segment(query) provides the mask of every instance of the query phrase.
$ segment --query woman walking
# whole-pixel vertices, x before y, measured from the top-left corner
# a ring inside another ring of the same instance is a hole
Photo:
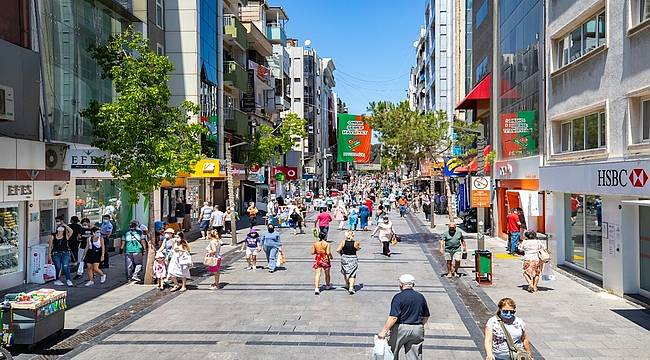
[[[357,229],[359,219],[359,215],[358,211],[356,207],[352,207],[349,213],[348,218],[348,230],[352,230],[356,231]]]
[[[388,257],[391,255],[390,248],[390,243],[391,237],[395,234],[392,223],[389,219],[387,215],[384,215],[380,224],[379,223],[373,232],[372,231],[371,237],[377,234],[379,239],[382,244],[383,248],[382,254]]]
[[[315,285],[315,295],[320,295],[320,288],[321,270],[324,270],[325,274],[326,290],[332,289],[331,282],[331,274],[330,274],[332,254],[330,244],[326,240],[327,234],[323,234],[321,233],[318,240],[312,246],[312,255],[314,255],[314,259],[313,268],[315,272],[315,277],[314,281]]]
[[[348,216],[348,212],[346,208],[345,203],[342,197],[340,197],[337,203],[335,215],[334,219],[340,222],[339,223],[338,230],[343,230],[346,224],[346,221]]]
[[[515,317],[516,309],[516,304],[512,298],[504,298],[499,301],[496,315],[490,318],[487,323],[485,329],[485,338],[484,342],[485,352],[487,353],[486,360],[511,360],[509,341],[508,337],[510,337],[515,348],[519,349],[523,346],[524,350],[532,357],[531,347],[526,334],[524,321],[520,317]]]
[[[340,242],[337,248],[337,252],[341,255],[341,271],[345,280],[345,286],[349,293],[351,295],[355,294],[355,289],[354,285],[358,268],[358,261],[357,252],[362,248],[359,242],[355,241],[354,236],[354,232],[347,230],[345,234],[346,238]]]
[[[256,218],[258,213],[258,209],[256,207],[255,202],[251,201],[249,206],[247,210],[247,214],[249,218],[249,223],[250,227],[254,227],[256,224]]]
[[[187,279],[190,278],[190,268],[192,263],[189,244],[177,234],[174,238],[174,243],[171,254],[171,258],[169,262],[167,273],[173,279],[174,287],[169,291],[174,292],[179,290],[183,292],[187,290],[186,285]],[[181,285],[179,286],[178,279],[181,278]]]
[[[210,286],[210,290],[216,290],[220,288],[219,282],[220,276],[221,255],[221,251],[222,243],[218,232],[214,230],[211,230],[208,236],[210,242],[206,248],[206,257],[213,258],[217,259],[214,265],[208,266],[208,272],[213,275],[214,279],[213,283]]]
[[[269,272],[271,273],[275,272],[276,268],[277,260],[278,253],[281,252],[281,247],[282,245],[279,232],[277,232],[272,224],[267,225],[267,232],[262,237],[262,243],[266,254]]]
[[[70,267],[70,241],[74,233],[72,229],[63,221],[63,217],[57,215],[56,220],[56,231],[52,232],[48,238],[49,246],[49,260],[55,264],[55,280],[54,285],[59,286],[64,286],[63,282],[58,279],[62,271],[65,277],[67,286],[72,286],[74,285],[71,280]]]
[[[368,230],[368,220],[370,215],[370,211],[368,206],[364,203],[363,202],[359,208],[360,226],[361,230],[366,231]]]
[[[105,283],[107,276],[99,267],[100,263],[102,263],[104,259],[104,248],[105,244],[100,229],[95,228],[92,236],[86,243],[86,247],[83,258],[86,265],[87,263],[87,269],[88,281],[84,286],[89,287],[94,285],[94,274],[100,275],[100,283]]]
[[[527,292],[533,293],[538,291],[537,287],[544,264],[539,257],[539,251],[546,248],[544,244],[539,240],[537,238],[537,233],[534,231],[527,231],[524,235],[524,241],[520,243],[519,250],[524,252],[523,275],[528,284]]]

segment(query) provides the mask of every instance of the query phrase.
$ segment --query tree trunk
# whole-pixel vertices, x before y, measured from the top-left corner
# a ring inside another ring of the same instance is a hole
[[[156,235],[155,233],[154,216],[154,192],[149,193],[149,236],[147,237],[148,245],[147,255],[146,262],[145,271],[144,284],[153,284],[153,266],[155,255],[156,249],[154,248],[155,242],[154,240]]]
[[[445,189],[447,200],[447,208],[449,220],[449,223],[453,223],[455,220],[455,215],[454,215],[452,210],[453,210],[450,185],[449,184],[449,180],[447,176],[445,176],[444,179]]]

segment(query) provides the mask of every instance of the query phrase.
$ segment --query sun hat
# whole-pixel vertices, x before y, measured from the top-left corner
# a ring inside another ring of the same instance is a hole
[[[168,228],[163,232],[166,233],[170,233],[174,234],[176,233],[174,229],[172,228]]]
[[[165,256],[162,252],[158,251],[157,253],[156,251],[156,255],[155,257],[156,259],[165,258]]]

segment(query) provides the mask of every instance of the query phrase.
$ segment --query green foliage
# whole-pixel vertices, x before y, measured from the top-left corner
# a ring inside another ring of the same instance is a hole
[[[106,44],[90,47],[88,51],[102,69],[102,76],[112,80],[118,97],[113,102],[101,104],[94,100],[80,114],[91,122],[95,139],[92,145],[107,152],[109,156],[99,160],[100,170],[109,171],[116,178],[122,180],[124,187],[129,191],[131,202],[136,202],[139,194],[148,194],[160,186],[163,180],[172,181],[179,173],[192,171],[191,165],[201,158],[200,136],[205,130],[202,125],[188,123],[191,114],[196,114],[198,110],[197,106],[190,102],[185,102],[179,107],[169,105],[171,93],[167,84],[169,78],[168,73],[174,68],[166,56],[160,56],[148,48],[146,40],[138,33],[129,28],[123,33],[110,38]]]
[[[471,131],[458,131],[453,141],[449,129],[450,124],[444,111],[422,113],[411,110],[407,101],[396,104],[384,101],[370,103],[369,108],[371,115],[368,119],[370,126],[379,133],[379,139],[382,143],[382,158],[393,164],[412,164],[424,159],[432,159],[449,151],[452,145],[468,146],[475,141],[476,135]],[[473,130],[472,126],[462,122],[455,121],[453,126]]]
[[[493,164],[496,157],[496,152],[492,150],[492,151],[489,152],[485,158],[485,162],[490,165]]]
[[[306,136],[305,125],[306,123],[304,119],[300,118],[294,113],[289,113],[282,121],[281,125],[275,129],[267,125],[260,126],[251,139],[251,144],[247,151],[247,165],[257,164],[263,166],[271,161],[273,158],[284,154],[291,150],[297,139]]]

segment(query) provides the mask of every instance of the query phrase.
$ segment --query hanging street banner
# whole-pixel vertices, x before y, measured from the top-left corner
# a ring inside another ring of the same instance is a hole
[[[521,111],[521,112],[501,114],[501,146],[504,159],[516,158],[530,156],[538,154],[538,140],[537,111]]]
[[[372,131],[369,125],[364,121],[362,116],[358,115],[344,114],[338,114],[338,151],[337,162],[369,163],[371,158],[371,149]]]
[[[367,163],[359,163],[355,162],[354,166],[356,170],[371,171],[381,171],[381,144],[371,144],[371,160]]]

